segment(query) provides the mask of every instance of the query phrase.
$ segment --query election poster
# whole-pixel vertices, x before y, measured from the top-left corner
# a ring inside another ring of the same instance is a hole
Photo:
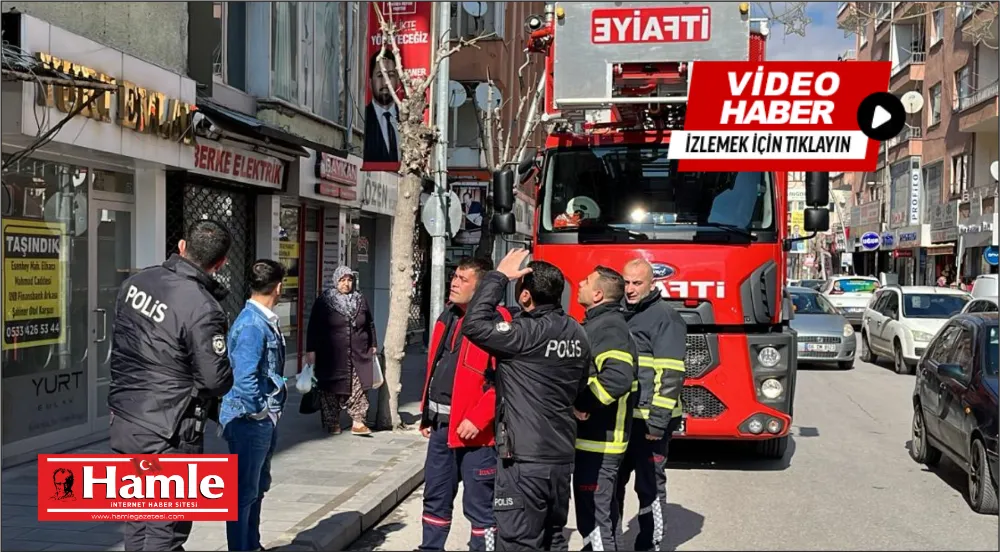
[[[297,289],[299,285],[299,246],[298,242],[292,241],[279,241],[279,261],[286,269],[286,275],[282,282],[283,286],[286,291]]]
[[[804,235],[803,229],[804,215],[804,211],[792,211],[790,214],[790,221],[789,238],[798,238]],[[806,241],[797,241],[792,243],[791,253],[796,254],[803,254],[807,252]]]
[[[4,331],[3,350],[17,349],[62,343],[65,337],[66,297],[64,286],[66,265],[66,237],[64,224],[29,219],[3,218],[2,231],[4,243],[3,282],[3,319]]]

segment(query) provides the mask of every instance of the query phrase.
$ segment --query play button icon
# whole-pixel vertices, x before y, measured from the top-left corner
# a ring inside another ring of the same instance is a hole
[[[857,120],[860,130],[869,138],[880,141],[885,141],[898,135],[903,129],[905,125],[906,115],[902,102],[893,94],[886,92],[877,92],[866,97],[861,103],[857,112]]]

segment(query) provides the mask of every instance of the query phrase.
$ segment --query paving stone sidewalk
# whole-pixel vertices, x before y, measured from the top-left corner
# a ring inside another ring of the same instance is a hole
[[[318,414],[303,416],[298,413],[300,394],[292,390],[286,412],[279,424],[279,444],[272,464],[273,484],[263,503],[261,537],[264,548],[282,550],[340,550],[345,548],[422,483],[426,442],[415,429],[404,432],[376,432],[370,437],[352,436],[349,431],[337,436],[328,435],[322,430]],[[3,470],[0,491],[2,498],[0,546],[3,550],[86,550],[101,551],[122,550],[122,524],[106,522],[41,522],[37,520],[37,467],[32,463]],[[419,396],[424,375],[425,357],[418,348],[411,347],[404,362],[401,414],[405,421],[413,422],[419,409]],[[185,550],[226,550],[225,522],[196,522]],[[212,425],[205,452],[227,453],[225,442],[215,434],[217,426]],[[105,441],[72,452],[79,453],[111,453]]]

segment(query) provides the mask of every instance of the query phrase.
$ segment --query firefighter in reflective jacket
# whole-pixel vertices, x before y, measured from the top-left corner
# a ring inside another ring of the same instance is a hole
[[[616,493],[618,472],[629,441],[635,395],[630,392],[636,379],[637,350],[628,328],[621,304],[625,286],[623,277],[612,269],[599,266],[578,286],[578,302],[587,309],[583,325],[591,344],[592,360],[587,390],[578,396],[575,407],[579,418],[574,476],[574,492],[577,526],[584,540],[584,550],[617,550],[616,536],[620,515]]]
[[[492,262],[481,259],[463,259],[458,265],[450,284],[448,304],[435,325],[430,342],[427,371],[422,400],[421,433],[429,439],[426,459],[422,517],[423,535],[419,550],[444,550],[451,526],[454,501],[460,481],[464,485],[462,510],[472,526],[468,550],[493,550],[495,527],[493,511],[494,485],[497,461],[493,427],[496,401],[494,360],[488,354],[462,337],[462,327],[466,308],[482,277],[492,269]],[[497,307],[495,322],[511,320],[510,314],[502,307]]]
[[[568,517],[577,430],[573,407],[579,393],[586,391],[590,354],[586,333],[578,323],[566,314],[560,304],[565,284],[561,271],[549,263],[534,261],[521,269],[528,252],[516,249],[506,256],[495,270],[484,276],[468,308],[463,326],[463,334],[474,344],[497,358],[497,382],[496,443],[499,460],[493,506],[497,525],[496,550],[567,550],[567,543],[563,531]],[[518,301],[524,310],[510,322],[495,322],[494,315],[509,280],[519,279],[517,290]]]
[[[634,550],[658,550],[666,532],[665,510],[667,502],[666,465],[670,438],[682,421],[681,395],[685,376],[686,324],[679,314],[663,300],[653,282],[653,268],[645,259],[636,259],[626,264],[624,272],[628,325],[637,345],[639,362],[638,375],[639,400],[633,416],[634,421],[628,447],[619,475],[617,494],[620,508],[624,505],[625,488],[631,472],[635,471],[635,488],[639,501],[639,532],[635,541]]]

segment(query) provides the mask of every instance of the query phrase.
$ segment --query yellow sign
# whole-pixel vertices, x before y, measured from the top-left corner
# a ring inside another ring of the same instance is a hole
[[[279,262],[284,265],[287,271],[285,278],[283,280],[283,286],[286,290],[298,288],[299,282],[299,243],[290,241],[279,241]]]
[[[2,224],[4,247],[3,278],[3,311],[4,329],[3,350],[17,349],[62,343],[65,336],[66,308],[65,281],[66,249],[67,242],[64,224],[33,220],[4,218]]]
[[[803,235],[804,217],[804,211],[794,211],[790,213],[790,226],[789,233]]]

